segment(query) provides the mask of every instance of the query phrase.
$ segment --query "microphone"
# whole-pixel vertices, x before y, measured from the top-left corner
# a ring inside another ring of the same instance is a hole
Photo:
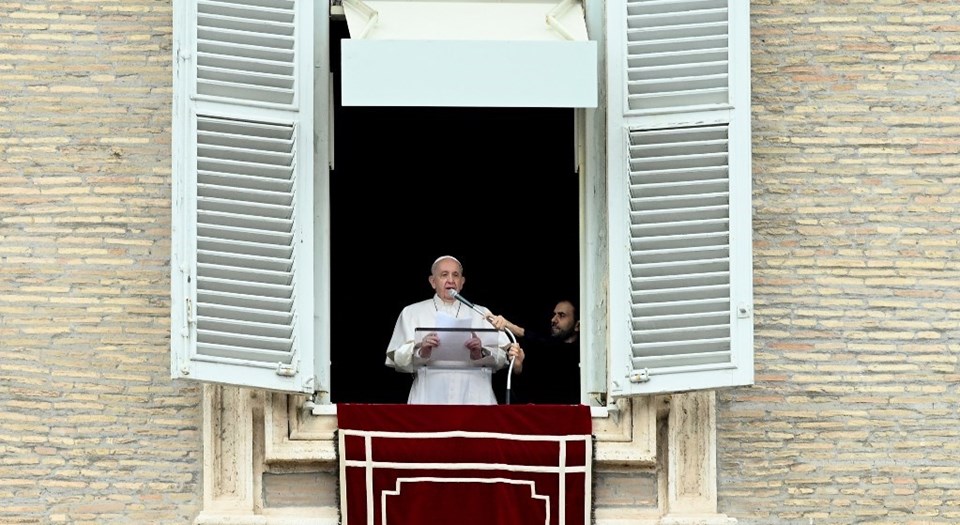
[[[455,290],[452,288],[447,290],[449,296],[461,302],[470,308],[478,311],[475,305],[466,299]]]
[[[461,295],[456,290],[451,288],[446,290],[450,297],[461,302],[482,316],[489,322],[493,325],[493,323],[488,316],[488,313],[483,311]],[[499,329],[506,334],[512,343],[516,343],[515,336],[506,328]]]

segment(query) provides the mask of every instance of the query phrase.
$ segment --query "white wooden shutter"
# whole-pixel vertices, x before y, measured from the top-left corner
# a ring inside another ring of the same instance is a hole
[[[753,383],[749,25],[748,0],[629,0],[608,17],[610,41],[610,100],[608,126],[610,244],[611,396],[708,389]]]
[[[313,325],[313,2],[306,0],[177,0],[174,4],[174,93],[172,297],[172,376],[293,392],[312,392],[314,386]]]

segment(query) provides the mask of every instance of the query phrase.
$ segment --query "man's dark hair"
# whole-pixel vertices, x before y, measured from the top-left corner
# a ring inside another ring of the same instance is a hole
[[[558,304],[562,302],[567,302],[571,304],[573,308],[574,318],[575,322],[580,320],[580,311],[577,299],[573,296],[566,295],[562,295],[554,304]]]

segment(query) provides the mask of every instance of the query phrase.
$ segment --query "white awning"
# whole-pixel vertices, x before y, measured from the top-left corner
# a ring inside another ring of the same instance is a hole
[[[549,1],[523,0],[492,1],[438,0],[415,1],[405,0],[342,0],[351,38],[342,42],[342,101],[345,106],[461,106],[484,107],[597,107],[597,42],[588,40],[583,7],[578,0]]]

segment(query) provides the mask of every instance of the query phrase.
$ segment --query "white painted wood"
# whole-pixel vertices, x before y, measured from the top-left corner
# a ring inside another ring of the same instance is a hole
[[[524,0],[486,1],[445,0],[441,1],[380,0],[344,0],[343,7],[351,39],[400,40],[503,40],[507,41],[528,40],[587,40],[583,6],[580,1],[569,0],[561,2],[555,0],[541,1]],[[552,27],[546,19],[554,13],[560,24]]]
[[[609,98],[608,134],[610,246],[611,395],[617,396],[706,389],[751,384],[753,380],[750,142],[748,2],[741,0],[676,1],[655,3],[630,1],[619,9],[608,9]]]
[[[607,132],[605,128],[607,99],[600,96],[597,109],[584,109],[585,163],[580,178],[580,249],[581,271],[580,289],[581,339],[581,383],[585,401],[591,405],[607,403],[608,380],[607,337],[608,330],[607,305],[608,234],[607,225],[606,184],[607,180],[606,149]],[[589,2],[586,6],[585,17],[589,34],[594,35],[598,45],[599,63],[605,63],[606,44],[604,4],[600,2]],[[606,91],[607,78],[598,72],[598,90],[602,93]]]
[[[597,50],[595,42],[500,41],[362,40],[343,40],[342,45],[342,78],[343,102],[344,106],[527,107],[595,107],[597,103]]]
[[[293,392],[312,392],[314,387],[313,318],[313,133],[313,3],[285,0],[207,1],[190,2],[177,0],[174,4],[175,40],[173,143],[173,251],[171,372],[173,377]]]
[[[330,172],[333,167],[334,105],[330,50],[330,2],[317,2],[315,6],[313,30],[314,84],[313,127],[315,139],[314,146],[313,168],[314,174],[313,197],[313,286],[312,295],[314,308],[312,321],[313,331],[312,344],[314,351],[314,372],[317,382],[311,387],[316,393],[316,403],[329,403],[331,387],[331,346],[330,251]]]

